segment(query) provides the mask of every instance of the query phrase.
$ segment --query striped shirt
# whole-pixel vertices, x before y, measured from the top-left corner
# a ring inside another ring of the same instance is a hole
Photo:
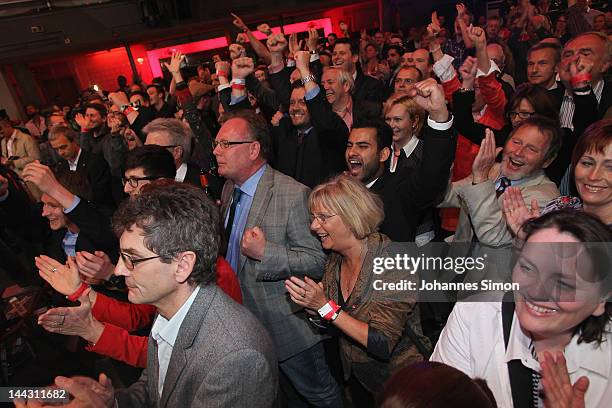
[[[575,109],[575,105],[572,93],[566,89],[565,95],[564,95],[560,111],[560,121],[561,127],[568,128],[574,130],[573,122],[573,118]],[[604,85],[604,81],[600,80],[593,88],[593,89],[598,105],[601,101]]]

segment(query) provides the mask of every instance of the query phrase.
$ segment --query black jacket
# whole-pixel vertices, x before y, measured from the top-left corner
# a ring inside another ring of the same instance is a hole
[[[274,168],[312,188],[333,175],[346,170],[346,165],[344,157],[349,131],[344,122],[338,115],[334,113],[321,90],[315,98],[306,101],[311,118],[312,128],[300,143],[298,139],[298,129],[292,126],[290,118],[283,118],[278,127],[272,127],[272,134],[274,149],[274,155],[272,162]]]
[[[364,75],[362,71],[358,68],[354,84],[354,88],[352,94],[354,100],[364,100],[382,104],[385,97],[385,91],[386,91],[384,83],[372,77]]]
[[[383,173],[369,189],[381,197],[384,206],[385,218],[380,228],[380,232],[399,242],[407,242],[414,241],[416,230],[426,211],[437,204],[443,197],[447,185],[456,147],[456,135],[452,128],[444,131],[436,130],[426,125],[422,132],[423,148],[423,157],[420,165],[416,170],[406,167],[398,168],[395,173],[390,173],[387,168]]]
[[[79,204],[70,213],[66,214],[70,221],[79,227],[78,237],[76,243],[76,251],[89,251],[87,252],[101,251],[105,252],[114,263],[118,258],[118,242],[116,237],[111,228],[110,219],[104,215],[94,206],[86,200],[81,199]],[[62,246],[62,241],[66,232],[66,228],[51,232],[50,239],[47,244],[45,253],[56,260],[61,263],[65,263],[67,258]]]
[[[102,155],[82,150],[77,165],[76,173],[78,173],[85,177],[88,181],[93,193],[92,201],[96,204],[106,206],[114,207],[115,204],[113,199],[110,170],[107,163]],[[69,164],[66,160],[61,160],[56,167],[58,171],[70,171]]]

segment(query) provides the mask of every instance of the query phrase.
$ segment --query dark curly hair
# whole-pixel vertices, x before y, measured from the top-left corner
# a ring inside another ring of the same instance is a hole
[[[191,285],[204,285],[215,281],[215,264],[219,248],[219,211],[217,207],[202,190],[191,185],[168,180],[149,183],[140,193],[123,202],[113,217],[113,227],[118,237],[125,231],[137,227],[143,231],[145,247],[156,254],[171,254],[160,258],[163,263],[170,263],[176,253],[190,250],[196,254],[196,261],[187,282]]]
[[[553,211],[542,216],[529,221],[522,227],[526,235],[525,242],[537,232],[549,228],[554,228],[561,232],[569,233],[581,242],[586,243],[599,243],[599,245],[590,245],[585,248],[593,264],[598,266],[593,268],[593,281],[602,282],[602,295],[608,295],[604,313],[600,316],[590,316],[577,326],[573,334],[579,334],[578,343],[584,342],[588,343],[595,342],[599,344],[604,341],[604,335],[607,325],[612,319],[612,302],[609,297],[611,289],[610,285],[612,265],[612,259],[610,255],[610,242],[612,242],[612,231],[596,217],[585,212],[568,209]]]

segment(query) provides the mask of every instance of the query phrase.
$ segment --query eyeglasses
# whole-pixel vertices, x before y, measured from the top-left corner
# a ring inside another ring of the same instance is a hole
[[[535,114],[535,112],[514,111],[511,111],[510,113],[509,111],[510,118],[513,119],[517,116],[521,119],[523,120],[527,119]]]
[[[328,219],[333,217],[337,215],[338,214],[311,214],[311,223],[315,220],[316,220],[321,224],[325,224]]]
[[[222,140],[216,141],[217,140],[213,141],[214,148],[215,148],[220,145],[223,149],[227,149],[232,146],[236,145],[252,143],[255,141],[232,141]]]
[[[125,266],[128,270],[132,271],[134,270],[136,265],[143,262],[159,258],[161,258],[173,255],[177,253],[177,252],[167,254],[163,255],[159,255],[150,257],[137,259],[133,259],[130,255],[120,252],[120,255]]]
[[[122,179],[124,187],[127,183],[128,184],[133,188],[137,188],[139,184],[139,181],[143,181],[144,180],[149,181],[156,180],[160,177],[150,176],[146,176],[148,177],[133,177],[127,178],[123,177]]]

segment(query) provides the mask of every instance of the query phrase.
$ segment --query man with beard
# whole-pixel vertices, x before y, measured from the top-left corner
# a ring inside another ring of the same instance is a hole
[[[382,120],[377,118],[358,120],[351,131],[345,152],[345,157],[349,170],[349,175],[364,183],[368,188],[380,195],[384,206],[385,218],[379,230],[394,241],[407,242],[415,240],[415,232],[425,210],[435,205],[445,188],[447,182],[455,148],[456,139],[451,129],[453,119],[446,107],[443,93],[433,78],[416,84],[409,94],[428,114],[427,123],[423,130],[422,137],[424,145],[422,164],[416,169],[402,168],[391,174],[385,164],[390,156],[393,130]]]
[[[309,52],[301,51],[296,54],[296,63],[302,79],[293,83],[289,106],[289,118],[283,117],[279,111],[273,120],[272,134],[274,149],[274,157],[273,162],[274,168],[292,177],[298,181],[312,188],[330,176],[338,173],[346,169],[343,154],[348,137],[348,129],[343,120],[331,110],[323,92],[318,92],[316,96],[307,98],[307,94],[318,88],[309,69]]]

